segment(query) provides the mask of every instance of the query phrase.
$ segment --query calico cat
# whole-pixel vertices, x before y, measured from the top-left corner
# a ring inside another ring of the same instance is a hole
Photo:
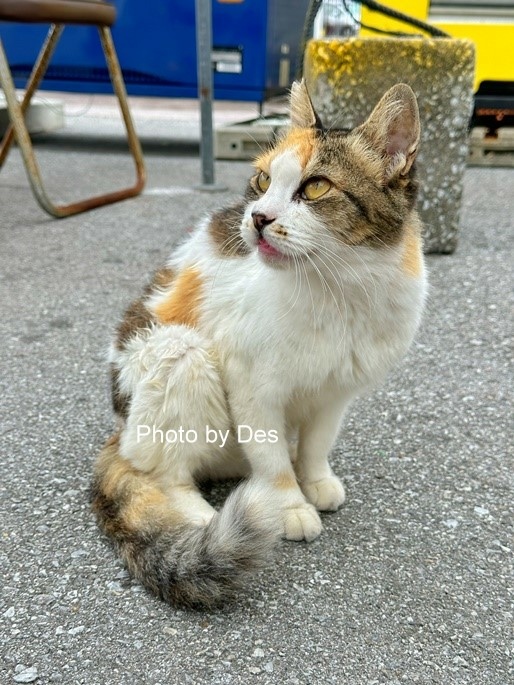
[[[419,120],[416,99],[408,85],[398,84],[385,94],[366,122],[349,133],[323,128],[303,82],[297,82],[291,92],[291,130],[257,161],[243,201],[204,220],[130,307],[119,327],[110,354],[114,408],[119,418],[119,429],[101,451],[95,469],[92,504],[101,528],[112,538],[131,574],[164,600],[185,607],[214,607],[230,597],[250,572],[266,563],[279,535],[291,540],[314,540],[323,529],[318,511],[336,511],[346,499],[343,484],[332,472],[327,458],[337,436],[343,414],[354,398],[379,382],[408,349],[419,323],[425,297],[426,281],[416,201],[415,158],[419,140]],[[218,513],[202,498],[196,484],[212,478],[244,478]]]

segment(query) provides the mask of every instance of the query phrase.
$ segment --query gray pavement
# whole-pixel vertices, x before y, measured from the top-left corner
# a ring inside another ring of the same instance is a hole
[[[380,685],[410,684],[505,685],[514,682],[512,373],[511,369],[514,169],[470,169],[466,172],[460,245],[454,256],[429,256],[431,294],[422,329],[409,356],[382,388],[353,406],[333,455],[334,469],[347,482],[348,502],[338,513],[323,516],[324,534],[312,544],[282,543],[269,570],[260,574],[232,606],[215,613],[185,613],[163,604],[130,580],[91,517],[87,494],[93,459],[112,427],[105,353],[110,334],[124,307],[189,226],[210,210],[239,195],[250,169],[247,163],[217,163],[217,173],[230,190],[221,194],[203,194],[192,189],[201,174],[194,148],[170,144],[162,148],[147,144],[148,188],[142,197],[59,222],[49,219],[33,201],[17,150],[0,174],[0,258],[1,412],[0,683],[22,682],[97,685],[181,684]],[[72,155],[61,136],[57,145],[39,144],[38,153],[53,193],[70,200],[85,188],[102,190],[131,180],[130,160],[116,145],[85,146]],[[225,491],[217,488],[212,494],[218,501]]]

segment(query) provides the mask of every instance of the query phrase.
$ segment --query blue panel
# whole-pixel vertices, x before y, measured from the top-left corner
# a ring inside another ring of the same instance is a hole
[[[217,1],[213,2],[213,48],[220,47],[237,47],[242,50],[243,70],[242,74],[224,74],[216,73],[214,77],[215,91],[218,86],[236,89],[252,88],[257,91],[263,88],[265,81],[266,56],[267,18],[267,3],[260,0],[247,0],[236,4],[223,4]]]
[[[195,20],[195,0],[147,3],[140,0],[115,0],[118,16],[113,36],[129,94],[175,97],[197,97]],[[242,73],[214,73],[215,98],[263,101],[270,91],[278,87],[278,60],[279,42],[289,42],[295,52],[299,44],[307,0],[244,0],[239,3],[225,3],[213,0],[213,47],[240,51],[242,58]],[[43,84],[44,88],[87,92],[112,92],[97,31],[94,27],[68,26],[64,31]],[[22,87],[47,32],[47,26],[2,23],[1,34],[18,87]],[[272,35],[274,45],[268,45]],[[270,30],[270,17],[274,19]]]

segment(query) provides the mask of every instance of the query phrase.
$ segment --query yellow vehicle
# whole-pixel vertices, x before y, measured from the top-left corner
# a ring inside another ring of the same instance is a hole
[[[495,0],[488,2],[480,0],[409,0],[381,0],[386,6],[427,22],[454,37],[471,39],[475,43],[476,49],[475,106],[471,125],[485,126],[492,130],[505,126],[514,126],[514,0]],[[401,22],[369,9],[362,4],[361,22],[363,26],[371,26],[387,31],[414,31]],[[362,34],[370,34],[368,30],[361,28]]]

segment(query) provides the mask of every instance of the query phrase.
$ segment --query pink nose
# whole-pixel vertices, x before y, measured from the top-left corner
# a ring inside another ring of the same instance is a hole
[[[259,234],[262,232],[265,226],[271,224],[276,219],[268,216],[262,213],[258,212],[254,212],[252,215],[253,223]]]

